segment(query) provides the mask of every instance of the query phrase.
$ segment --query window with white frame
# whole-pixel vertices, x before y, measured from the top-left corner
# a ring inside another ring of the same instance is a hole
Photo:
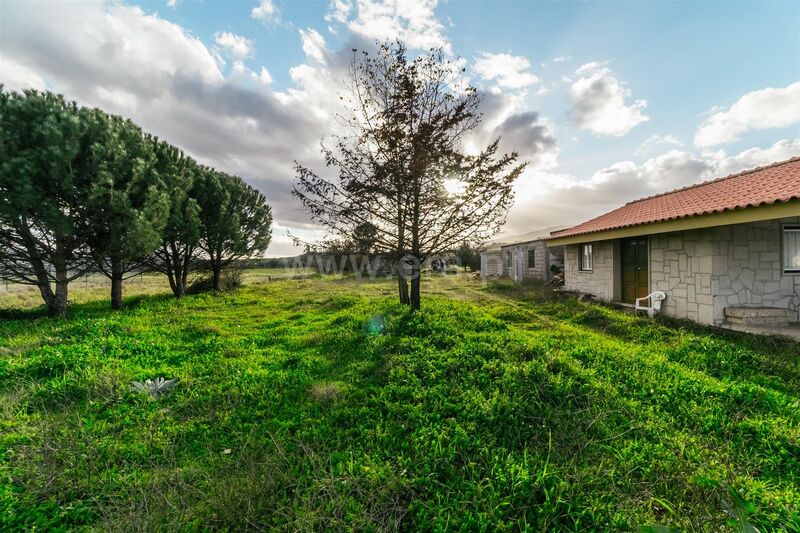
[[[592,244],[581,244],[580,246],[579,269],[582,271],[592,271],[593,261]]]
[[[800,225],[788,225],[783,227],[783,271],[789,273],[800,273]]]

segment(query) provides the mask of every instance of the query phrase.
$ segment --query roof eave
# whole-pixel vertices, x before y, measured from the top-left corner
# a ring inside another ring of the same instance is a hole
[[[552,236],[546,239],[547,246],[574,244],[645,235],[667,233],[719,226],[752,222],[795,216],[800,216],[800,199],[786,202],[755,206],[751,206],[730,210],[663,221],[578,234],[574,234],[562,236]]]

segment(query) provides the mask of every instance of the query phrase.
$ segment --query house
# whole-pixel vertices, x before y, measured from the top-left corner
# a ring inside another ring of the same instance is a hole
[[[481,253],[481,276],[483,280],[499,277],[505,277],[520,282],[525,279],[536,279],[545,280],[551,277],[551,265],[563,266],[563,247],[558,246],[554,247],[548,246],[543,238],[537,238],[528,241],[497,245]]]
[[[800,308],[800,157],[638,200],[571,228],[553,233],[547,240],[548,246],[565,245],[565,289],[591,294],[604,301],[630,304],[654,291],[667,293],[661,311],[668,315],[714,325],[781,325],[798,321]]]

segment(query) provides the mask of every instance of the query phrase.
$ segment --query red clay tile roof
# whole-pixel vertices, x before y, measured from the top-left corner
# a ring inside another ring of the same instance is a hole
[[[785,202],[800,198],[800,156],[791,159],[653,196],[630,202],[619,208],[573,227],[552,233],[549,239],[580,235],[640,225],[757,206]]]

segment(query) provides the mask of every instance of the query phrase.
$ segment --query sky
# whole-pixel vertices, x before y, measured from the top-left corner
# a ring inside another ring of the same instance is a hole
[[[438,45],[454,60],[463,63],[465,79],[481,91],[483,120],[465,143],[475,149],[499,137],[502,151],[515,151],[530,164],[515,186],[516,198],[500,237],[506,241],[542,228],[573,225],[641,197],[800,155],[800,2],[571,2],[384,0],[283,1],[279,0],[103,2],[0,1],[0,82],[8,89],[48,89],[81,103],[131,118],[146,130],[173,143],[203,163],[239,176],[263,192],[274,211],[273,240],[267,256],[299,254],[289,234],[310,242],[325,235],[291,196],[295,160],[333,177],[335,169],[326,170],[318,148],[335,130],[344,73],[354,48],[372,50],[377,40],[402,39],[414,55]]]

